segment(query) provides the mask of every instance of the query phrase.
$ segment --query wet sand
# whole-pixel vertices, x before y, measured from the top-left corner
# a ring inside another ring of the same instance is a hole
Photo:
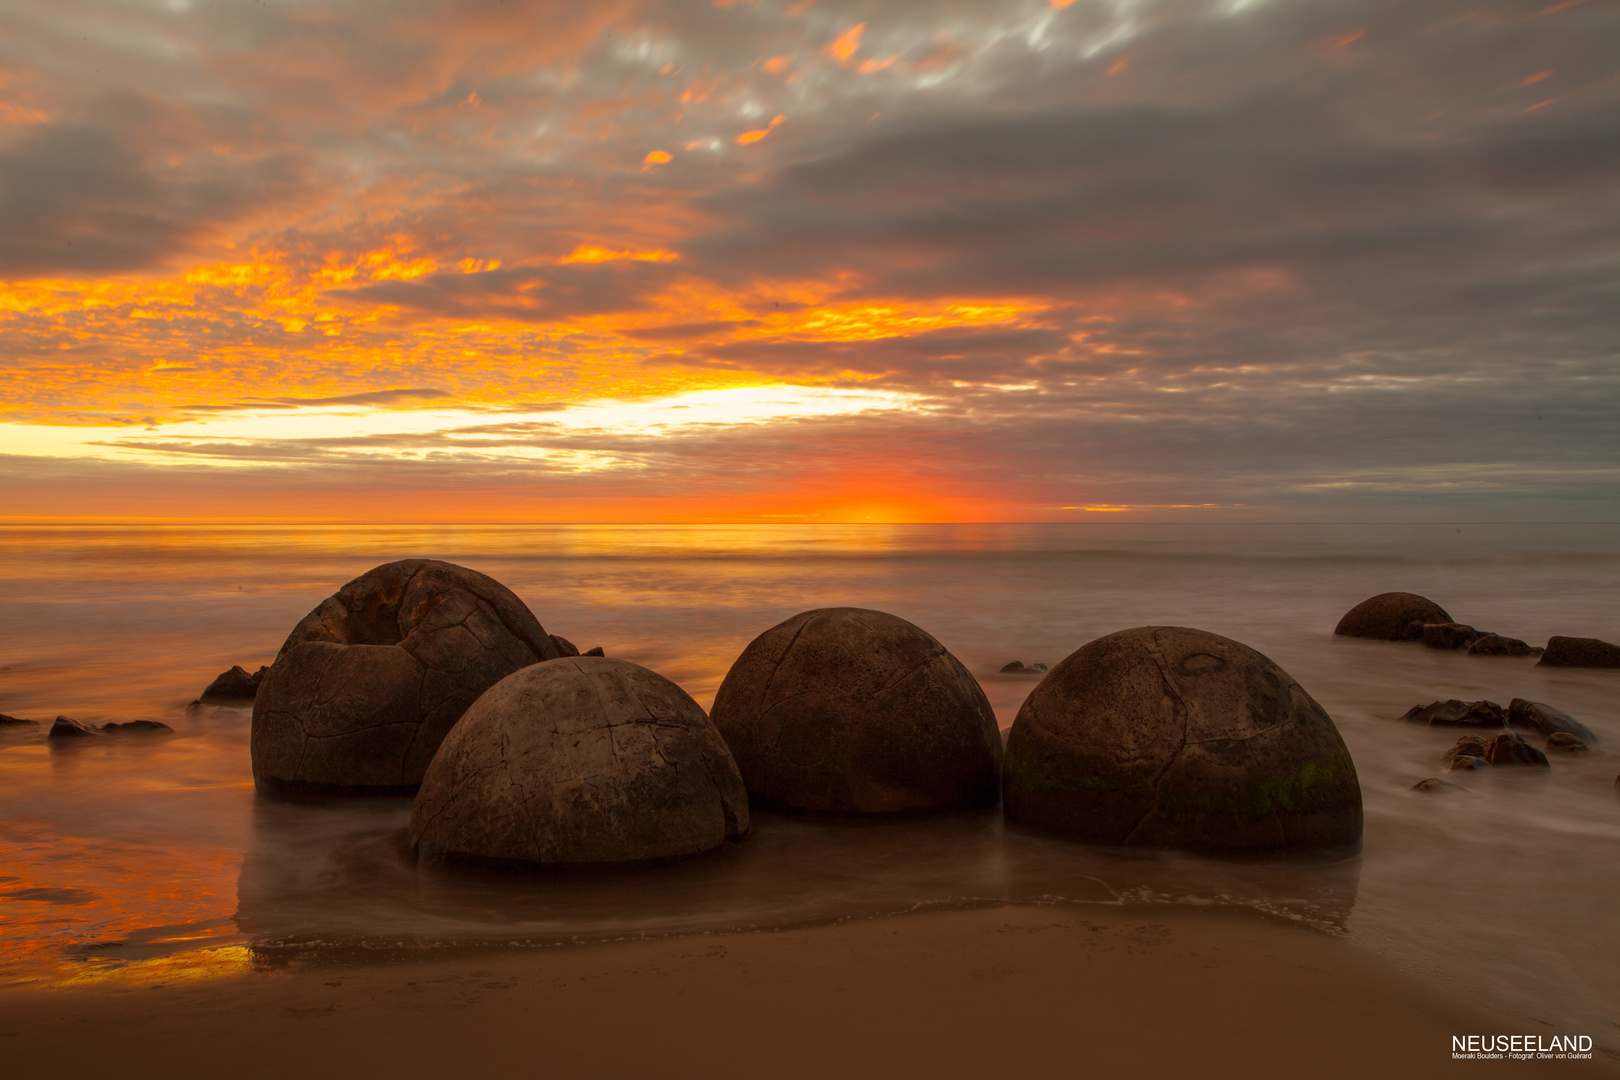
[[[1064,905],[999,907],[914,914],[768,932],[693,936],[357,966],[314,964],[155,987],[127,982],[80,988],[21,988],[0,993],[0,1057],[8,1077],[267,1077],[315,1080],[325,1077],[721,1077],[1170,1075],[1225,1076],[1428,1076],[1484,1070],[1518,1076],[1620,1075],[1615,1060],[1600,1049],[1591,1061],[1452,1060],[1451,1035],[1554,1032],[1530,1021],[1511,1022],[1442,996],[1339,940],[1239,910]]]

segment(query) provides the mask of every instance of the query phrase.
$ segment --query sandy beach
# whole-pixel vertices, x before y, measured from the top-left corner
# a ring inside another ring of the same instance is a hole
[[[1451,1001],[1338,940],[1244,912],[1067,904],[931,912],[769,932],[681,937],[365,966],[300,966],[190,983],[11,990],[0,997],[0,1054],[9,1077],[324,1077],[929,1076],[1039,1075],[1426,1076],[1485,1068],[1514,1075],[1620,1075],[1620,1068],[1600,1049],[1591,1061],[1452,1060],[1451,1035],[1542,1032]]]

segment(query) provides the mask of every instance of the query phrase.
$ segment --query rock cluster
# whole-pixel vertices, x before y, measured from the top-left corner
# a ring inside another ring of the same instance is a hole
[[[1055,666],[1022,706],[1007,741],[1003,801],[1008,820],[1094,842],[1223,851],[1342,847],[1360,842],[1364,821],[1355,766],[1331,718],[1286,672],[1254,649],[1215,634],[1181,627],[1142,627],[1094,640]]]
[[[964,666],[931,635],[895,615],[859,608],[824,608],[804,612],[758,635],[733,664],[717,693],[711,716],[736,760],[751,797],[763,806],[828,815],[917,813],[994,806],[998,795],[1002,748],[995,716],[980,686]]]
[[[416,787],[446,734],[480,694],[514,671],[559,656],[556,646],[524,604],[502,585],[483,574],[445,562],[416,559],[382,565],[353,580],[311,612],[293,630],[260,684],[254,705],[251,745],[255,782],[270,789],[407,790]]]
[[[1507,715],[1499,704],[1485,700],[1466,702],[1455,698],[1442,701],[1436,701],[1424,706],[1414,706],[1400,718],[1407,721],[1437,726],[1500,728],[1507,726]]]
[[[1480,631],[1471,626],[1452,622],[1426,623],[1422,628],[1422,640],[1427,647],[1453,650],[1468,648],[1477,640],[1488,636],[1486,632]]]
[[[427,863],[464,860],[516,866],[563,867],[666,859],[711,850],[749,831],[748,796],[730,752],[701,708],[673,682],[627,661],[584,656],[557,659],[527,667],[503,679],[478,699],[444,741],[419,790],[409,828],[411,848]]]
[[[1438,605],[1422,596],[1403,592],[1389,592],[1376,595],[1358,604],[1343,616],[1333,632],[1337,635],[1397,641],[1418,639],[1423,637],[1425,624],[1452,623],[1451,617]]]
[[[1467,650],[1470,655],[1483,656],[1522,656],[1539,655],[1543,650],[1531,646],[1522,640],[1492,633],[1484,633],[1469,644]]]

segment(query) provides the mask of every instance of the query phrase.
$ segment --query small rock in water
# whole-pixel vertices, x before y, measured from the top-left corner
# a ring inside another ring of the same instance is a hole
[[[1462,756],[1485,757],[1486,753],[1487,740],[1484,736],[1472,735],[1467,735],[1458,739],[1457,744],[1446,753],[1445,760],[1450,761]]]
[[[225,704],[251,701],[256,697],[259,685],[268,669],[262,665],[256,673],[250,675],[242,666],[236,665],[215,678],[197,699],[201,704]]]
[[[1547,739],[1545,746],[1547,751],[1575,755],[1581,755],[1589,752],[1589,745],[1573,735],[1566,732],[1556,732]]]
[[[1453,758],[1447,772],[1467,771],[1490,766],[1490,762],[1482,757],[1464,755]]]
[[[48,738],[71,738],[92,737],[100,734],[95,728],[68,717],[58,715],[48,733]]]
[[[1473,655],[1512,656],[1524,656],[1535,655],[1542,651],[1521,640],[1492,633],[1487,633],[1474,640],[1468,647],[1468,654]]]
[[[1456,699],[1449,699],[1445,701],[1436,701],[1426,706],[1414,706],[1401,719],[1418,723],[1426,723],[1432,726],[1459,726],[1466,727],[1499,728],[1507,726],[1506,716],[1501,706],[1486,700],[1466,702]]]
[[[107,723],[100,728],[101,733],[118,735],[172,733],[173,729],[168,725],[160,722],[148,720],[135,720],[124,723]]]
[[[582,655],[594,657],[605,657],[604,647],[598,646],[585,651]]]
[[[1620,667],[1620,646],[1599,639],[1561,636],[1553,636],[1549,640],[1544,653],[1539,662],[1539,666],[1594,667]]]
[[[1443,793],[1457,790],[1457,786],[1435,777],[1430,777],[1421,780],[1412,786],[1412,790],[1424,792],[1436,792]]]
[[[1008,663],[999,669],[999,673],[1006,674],[1021,673],[1027,670],[1024,664],[1021,661],[1015,660]]]
[[[1596,736],[1581,722],[1553,707],[1519,698],[1515,698],[1510,701],[1508,712],[1509,724],[1515,727],[1531,728],[1547,736],[1562,732],[1571,735],[1590,746],[1599,742]]]
[[[1424,644],[1431,648],[1454,650],[1468,647],[1475,641],[1488,635],[1470,626],[1453,622],[1425,623],[1422,633]]]
[[[569,640],[557,634],[549,634],[548,636],[561,657],[580,656],[580,650]]]
[[[1516,732],[1502,732],[1491,739],[1487,746],[1486,758],[1493,766],[1526,765],[1548,768],[1550,764],[1545,754],[1540,750],[1524,741]]]
[[[1043,663],[1036,663],[1030,666],[1029,670],[1033,671],[1044,672],[1048,671],[1048,666]]]
[[[0,713],[0,728],[16,726],[38,726],[38,722],[14,717]]]
[[[1451,616],[1436,604],[1424,597],[1404,592],[1390,592],[1374,596],[1358,604],[1343,616],[1334,631],[1335,635],[1390,640],[1409,640],[1422,638],[1424,624],[1451,622]]]

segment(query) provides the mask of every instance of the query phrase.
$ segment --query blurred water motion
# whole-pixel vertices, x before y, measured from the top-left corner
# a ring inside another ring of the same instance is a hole
[[[1349,937],[1419,975],[1500,1010],[1606,1031],[1620,999],[1620,914],[1608,900],[1620,884],[1620,816],[1615,757],[1557,758],[1549,774],[1470,773],[1447,795],[1412,792],[1457,734],[1398,723],[1407,707],[1445,697],[1542,700],[1570,712],[1618,748],[1617,672],[1537,668],[1530,662],[1331,637],[1339,615],[1369,594],[1395,588],[1428,594],[1464,622],[1538,643],[1555,632],[1620,640],[1620,529],[1609,527],[1106,526],[594,527],[9,527],[0,529],[0,712],[42,721],[42,727],[0,731],[0,982],[123,979],[147,985],[288,962],[784,925],[1010,899],[1029,902],[1237,904]],[[807,607],[849,604],[886,609],[932,631],[978,675],[1006,727],[1036,680],[997,674],[1008,660],[1052,664],[1094,637],[1129,626],[1179,623],[1226,634],[1270,654],[1330,711],[1357,761],[1367,812],[1367,839],[1359,858],[1237,861],[1089,848],[1006,828],[996,813],[853,827],[761,814],[749,841],[692,861],[622,873],[511,875],[417,872],[403,850],[408,798],[282,804],[255,795],[248,772],[248,710],[189,704],[220,670],[268,663],[293,623],[343,582],[380,562],[409,555],[445,558],[494,575],[527,601],[548,630],[664,672],[707,706],[731,661],[757,632]],[[151,717],[174,726],[174,736],[47,744],[42,731],[58,713],[93,722]]]

